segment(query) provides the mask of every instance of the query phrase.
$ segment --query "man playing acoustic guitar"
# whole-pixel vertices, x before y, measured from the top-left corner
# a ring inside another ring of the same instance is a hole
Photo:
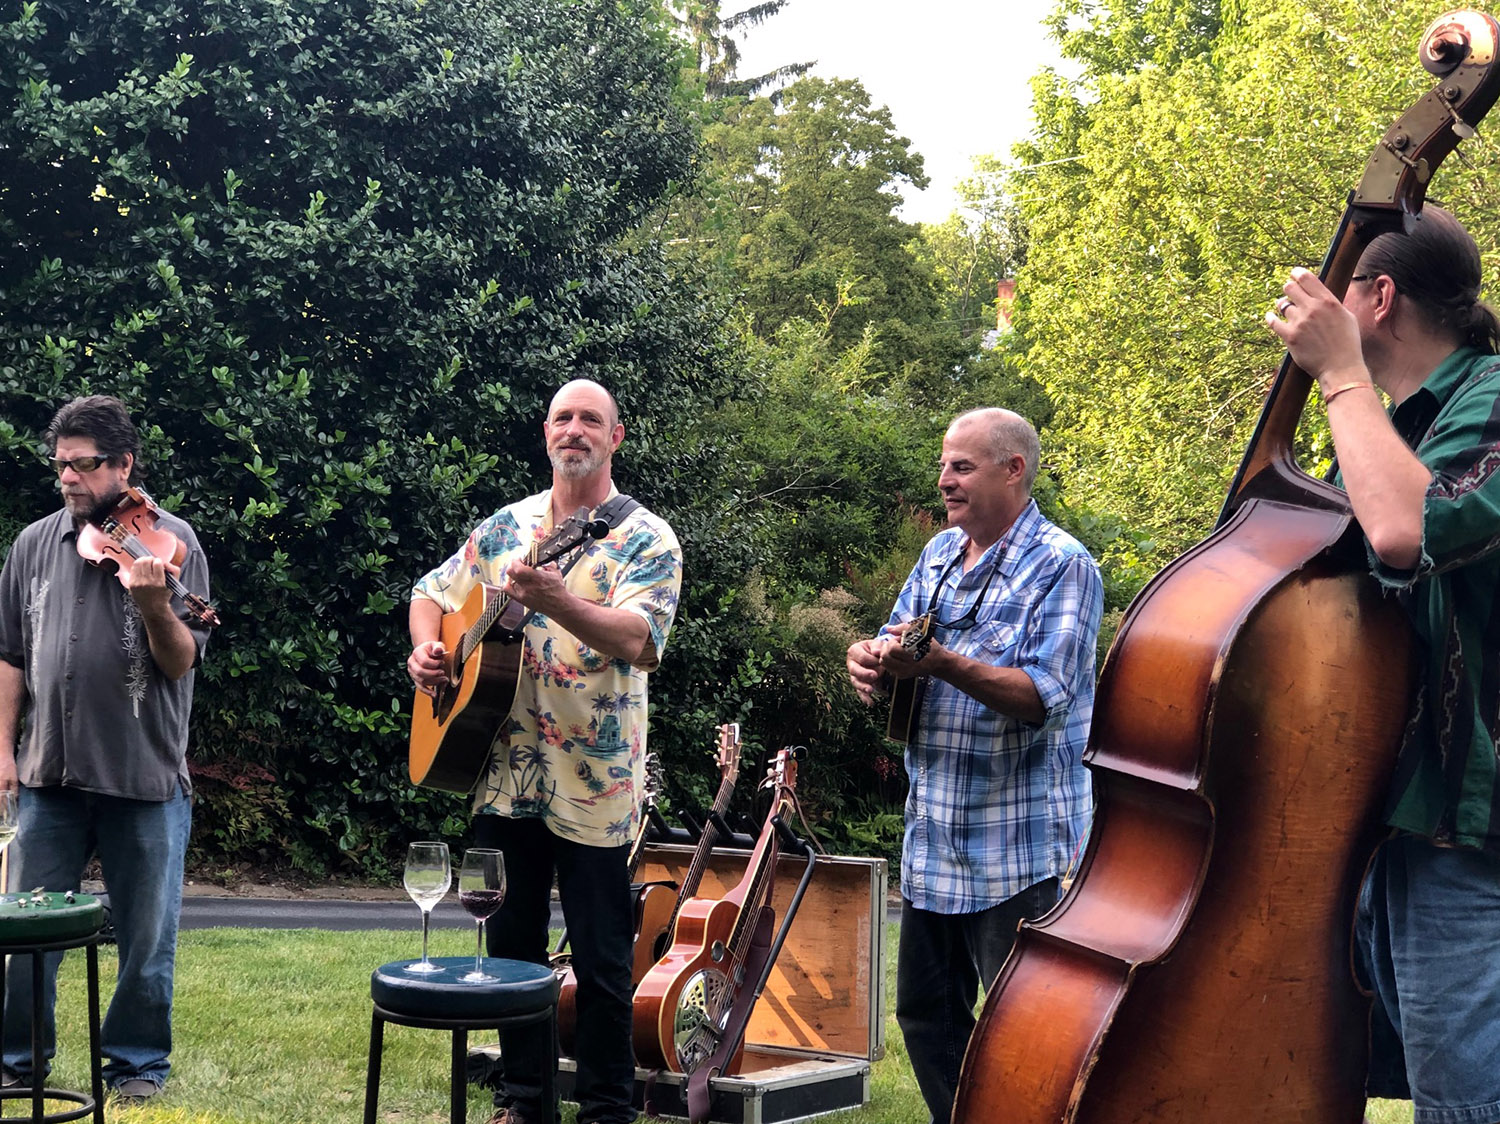
[[[885,680],[929,676],[905,756],[910,783],[901,868],[902,907],[895,1010],[922,1095],[934,1122],[949,1120],[980,984],[990,985],[1011,948],[1019,920],[1043,914],[1058,901],[1060,881],[1083,837],[1092,809],[1089,779],[1081,761],[1092,711],[1097,635],[1104,599],[1098,567],[1080,544],[1043,517],[1030,496],[1040,457],[1035,428],[1010,410],[988,409],[961,414],[950,426],[943,442],[938,483],[950,527],[931,539],[906,582],[882,635],[850,646],[847,671],[860,698],[873,704]],[[931,612],[934,641],[921,654],[896,641],[914,617]]]
[[[418,689],[430,693],[447,681],[439,632],[443,613],[457,611],[477,582],[490,583],[534,613],[525,624],[514,703],[495,734],[487,768],[476,789],[476,843],[505,852],[507,895],[487,934],[489,955],[547,964],[551,886],[556,874],[577,982],[576,1082],[579,1124],[623,1124],[634,1120],[631,985],[633,922],[627,855],[640,815],[647,733],[647,673],[658,666],[677,607],[681,573],[681,549],[669,524],[639,505],[615,503],[611,461],[625,434],[612,396],[598,383],[575,379],[556,392],[543,429],[554,472],[551,489],[507,506],[477,525],[460,551],[415,584],[408,616],[413,649],[406,666]],[[539,1105],[541,1066],[556,1063],[549,1044],[524,1031],[502,1037],[503,1076],[491,1124],[552,1124],[556,1107]],[[579,508],[616,519],[604,539],[587,541],[575,566],[526,565],[526,553]]]

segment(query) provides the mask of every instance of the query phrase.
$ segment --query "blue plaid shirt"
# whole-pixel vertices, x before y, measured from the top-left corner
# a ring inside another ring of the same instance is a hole
[[[1093,706],[1097,636],[1104,599],[1097,565],[1081,544],[1044,518],[1033,500],[1006,534],[966,574],[953,562],[969,541],[959,528],[944,530],[928,543],[902,590],[886,628],[936,607],[938,621],[959,622],[978,596],[982,599],[972,628],[936,628],[934,640],[956,653],[996,666],[1019,667],[1032,679],[1047,714],[1040,727],[998,713],[940,679],[927,679],[915,736],[904,757],[910,782],[901,868],[901,894],[917,908],[947,914],[975,912],[996,906],[1036,882],[1065,874],[1086,832],[1092,810],[1091,781],[1082,761]]]

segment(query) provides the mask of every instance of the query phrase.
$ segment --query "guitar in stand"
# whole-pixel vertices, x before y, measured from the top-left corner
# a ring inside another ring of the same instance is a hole
[[[524,648],[522,632],[529,611],[491,584],[476,585],[459,609],[442,616],[439,638],[444,648],[444,669],[448,680],[431,697],[419,690],[414,697],[409,747],[409,772],[413,784],[458,793],[472,792],[486,767],[494,735],[513,705]],[[590,520],[588,509],[581,507],[528,552],[526,563],[534,567],[548,564],[609,533],[609,524],[603,519]]]
[[[890,740],[907,745],[914,735],[927,676],[917,676],[894,681],[890,687],[890,703],[886,736]],[[920,661],[929,651],[935,625],[935,612],[928,612],[912,619],[900,639],[901,646],[911,654],[913,660]]]
[[[778,827],[783,809],[793,806],[797,765],[792,748],[783,748],[778,753],[766,785],[773,790],[772,802],[742,878],[722,899],[693,898],[680,907],[672,946],[637,987],[633,1004],[633,1042],[638,1065],[689,1074],[718,1051],[738,996],[747,983],[754,988],[752,950],[769,944],[774,921],[770,900],[778,848]],[[722,1068],[731,1073],[738,1065],[743,1044]]]
[[[673,931],[683,904],[695,897],[713,850],[719,838],[716,821],[721,823],[737,783],[741,740],[739,723],[727,723],[719,726],[718,763],[721,773],[721,782],[710,812],[706,819],[690,864],[672,901],[668,915],[652,929],[638,928],[635,967],[638,974],[633,975],[633,984],[638,985],[650,969],[660,960],[672,943]]]

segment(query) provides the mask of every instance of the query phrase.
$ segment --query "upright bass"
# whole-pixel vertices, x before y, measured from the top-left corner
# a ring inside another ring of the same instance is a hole
[[[1090,839],[1072,887],[1051,914],[1023,925],[1014,950],[989,991],[963,1067],[953,1116],[961,1124],[1003,1120],[1010,1124],[1226,1124],[1253,1121],[1358,1124],[1364,1105],[1369,1003],[1356,987],[1351,964],[1351,930],[1358,884],[1380,835],[1379,812],[1407,714],[1414,665],[1409,628],[1397,604],[1377,590],[1344,492],[1297,469],[1291,447],[1312,380],[1287,357],[1278,373],[1215,532],[1156,577],[1131,606],[1102,672],[1087,756],[1099,803]],[[1420,60],[1440,81],[1391,126],[1370,158],[1320,272],[1331,291],[1342,295],[1366,244],[1419,214],[1433,170],[1493,105],[1500,91],[1494,19],[1460,10],[1438,18],[1421,39]]]

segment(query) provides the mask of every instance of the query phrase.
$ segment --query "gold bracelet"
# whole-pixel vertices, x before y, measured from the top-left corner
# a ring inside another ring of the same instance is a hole
[[[1339,395],[1347,391],[1363,387],[1374,389],[1374,384],[1370,381],[1357,381],[1341,385],[1324,394],[1324,399],[1325,405],[1329,403]]]

